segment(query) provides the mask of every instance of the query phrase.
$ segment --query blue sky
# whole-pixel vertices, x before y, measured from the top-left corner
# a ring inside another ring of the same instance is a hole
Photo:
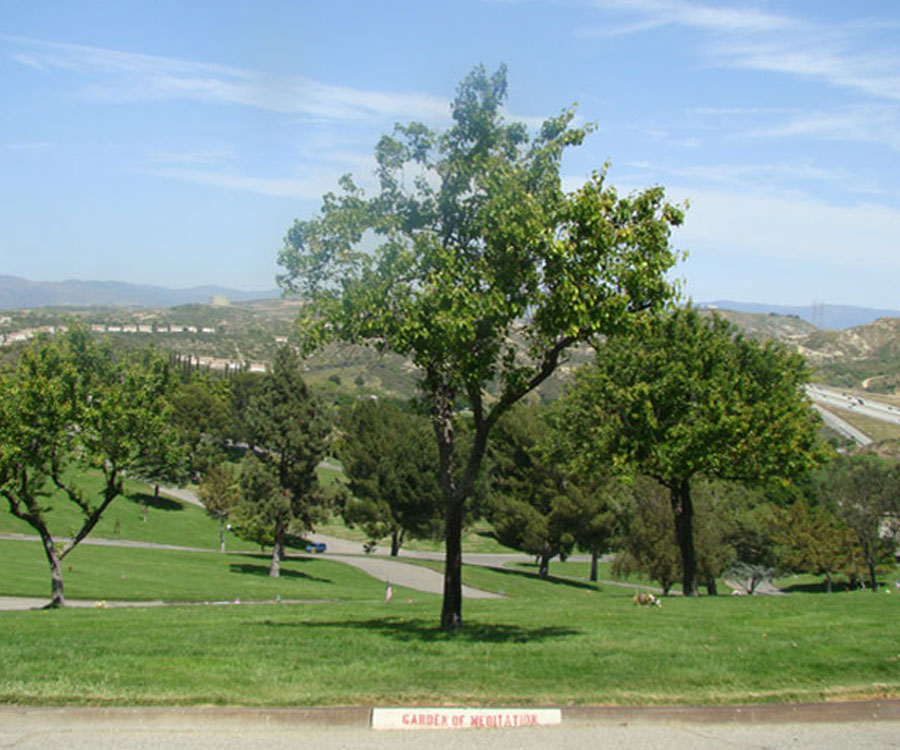
[[[244,2],[0,0],[0,273],[38,280],[116,280],[181,287],[212,283],[244,289],[272,289],[283,235],[295,218],[309,218],[345,171],[371,186],[373,144],[397,122],[420,120],[440,129],[448,123],[448,104],[457,83],[477,64],[509,66],[508,118],[534,123],[577,102],[580,119],[598,123],[597,132],[564,161],[566,184],[572,187],[610,160],[610,181],[625,191],[657,184],[692,207],[674,242],[690,255],[677,271],[694,300],[732,299],[780,304],[834,303],[900,309],[900,4],[894,2],[651,0],[267,1]]]

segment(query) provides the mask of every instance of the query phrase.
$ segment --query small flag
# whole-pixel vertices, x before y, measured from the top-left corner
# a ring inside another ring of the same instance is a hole
[[[389,581],[386,581],[385,594],[385,602],[387,603],[391,601],[392,595],[392,587]]]

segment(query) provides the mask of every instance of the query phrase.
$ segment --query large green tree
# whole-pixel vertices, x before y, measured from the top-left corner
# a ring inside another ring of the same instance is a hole
[[[345,412],[341,424],[343,435],[337,451],[347,477],[349,494],[341,504],[342,515],[348,524],[361,526],[373,542],[386,537],[391,538],[391,555],[396,556],[406,537],[430,538],[434,536],[440,521],[440,489],[437,470],[437,455],[427,419],[408,413],[395,406],[377,401],[363,399]]]
[[[256,516],[271,524],[273,548],[270,576],[277,577],[280,573],[280,561],[284,556],[285,535],[291,525],[309,530],[319,515],[322,497],[317,478],[316,469],[326,452],[331,427],[321,403],[309,389],[302,378],[300,361],[296,351],[283,345],[276,353],[271,368],[263,377],[247,408],[247,419],[255,436],[257,450],[256,467],[252,461],[255,482],[252,486],[245,481],[246,464],[242,472],[241,486],[254,492],[245,492],[245,498],[260,511]],[[279,489],[277,493],[270,492],[269,477],[274,477]]]
[[[574,194],[562,191],[559,166],[565,149],[580,144],[591,128],[573,127],[573,110],[547,120],[533,136],[523,123],[506,123],[501,112],[507,89],[505,67],[490,75],[480,66],[461,82],[451,106],[452,126],[438,133],[420,123],[398,126],[376,146],[378,188],[369,198],[350,176],[342,177],[340,194],[326,194],[319,215],[291,226],[278,260],[285,270],[278,280],[286,291],[300,293],[308,302],[300,316],[301,335],[309,349],[335,339],[368,344],[406,356],[420,374],[421,395],[429,410],[437,443],[443,500],[446,552],[442,628],[462,627],[461,538],[465,501],[473,491],[491,431],[501,415],[550,376],[573,344],[622,329],[634,311],[662,308],[674,293],[666,274],[679,257],[670,245],[670,228],[682,221],[682,210],[666,202],[663,189],[656,187],[623,198],[606,183],[604,172],[596,173]],[[461,451],[457,436],[459,407],[471,412],[472,438],[469,450]]]
[[[167,361],[151,352],[118,357],[108,347],[96,343],[85,328],[73,327],[53,338],[41,337],[25,350],[15,370],[0,377],[0,491],[13,515],[29,524],[40,536],[51,571],[51,607],[65,605],[62,560],[88,536],[110,504],[122,493],[125,474],[144,466],[147,457],[171,454],[177,442],[170,424],[171,408],[166,398],[172,380]],[[51,496],[54,502],[72,502],[83,515],[82,525],[63,542],[57,539],[50,527]],[[104,477],[99,497],[88,496],[78,482],[87,468],[98,471]]]
[[[598,347],[595,362],[577,372],[576,384],[559,404],[558,427],[565,440],[578,448],[578,462],[588,470],[636,471],[651,477],[669,490],[676,538],[681,554],[684,595],[695,596],[698,592],[698,562],[694,539],[694,507],[690,488],[696,476],[741,481],[756,481],[769,477],[790,477],[814,466],[821,453],[816,431],[817,422],[802,388],[810,375],[801,356],[773,341],[762,343],[746,339],[734,327],[719,317],[705,317],[689,306],[659,318],[648,318],[629,335],[611,337]]]

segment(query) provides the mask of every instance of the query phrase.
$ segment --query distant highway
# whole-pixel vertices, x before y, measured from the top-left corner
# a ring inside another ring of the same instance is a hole
[[[829,407],[854,411],[866,417],[893,424],[900,425],[900,408],[868,397],[861,397],[836,388],[819,385],[808,385],[806,389],[826,424],[861,445],[866,445],[872,442],[871,438],[832,412],[827,410]]]

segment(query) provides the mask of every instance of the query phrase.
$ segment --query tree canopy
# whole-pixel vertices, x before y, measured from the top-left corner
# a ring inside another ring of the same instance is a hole
[[[250,400],[247,417],[259,449],[256,458],[251,454],[243,466],[240,483],[244,498],[235,510],[236,523],[246,528],[269,524],[272,531],[273,553],[270,575],[278,577],[280,569],[279,561],[283,558],[285,538],[289,525],[299,525],[305,530],[311,529],[318,515],[322,499],[315,470],[325,454],[331,426],[318,399],[310,392],[302,377],[299,357],[292,348],[283,345],[276,353],[271,369],[261,378],[258,389]]]
[[[170,427],[171,408],[166,397],[170,390],[171,374],[166,360],[149,350],[118,358],[107,346],[96,343],[84,327],[74,327],[53,337],[40,337],[24,351],[15,370],[0,377],[0,490],[12,514],[28,523],[40,535],[51,572],[51,603],[54,607],[66,604],[61,562],[93,529],[104,512],[122,492],[125,473],[146,467],[147,456],[170,456],[178,446],[175,431]],[[84,520],[65,543],[58,543],[47,524],[48,498],[55,493],[55,497],[76,504]],[[69,471],[74,466],[96,470],[103,476],[102,490],[98,498],[86,496],[77,479],[84,473]]]
[[[856,542],[854,551],[863,564],[872,592],[877,588],[876,569],[884,563],[892,565],[897,541],[900,536],[900,461],[869,454],[858,454],[850,456],[838,456],[816,474],[816,485],[819,497],[827,509],[850,531]]]
[[[365,400],[357,403],[345,413],[341,423],[343,434],[337,452],[348,480],[349,495],[342,504],[342,515],[347,523],[360,525],[374,542],[387,536],[391,538],[391,556],[397,555],[406,537],[433,538],[440,523],[440,491],[437,472],[437,454],[427,420],[380,401]]]
[[[446,559],[442,627],[461,628],[461,532],[464,500],[472,493],[490,432],[500,415],[551,375],[572,344],[622,329],[634,311],[661,309],[675,293],[666,275],[679,257],[670,245],[670,228],[682,222],[682,209],[667,202],[659,186],[624,197],[606,183],[605,171],[595,172],[580,189],[568,194],[561,188],[560,165],[565,149],[579,145],[593,128],[573,126],[574,109],[549,119],[532,135],[523,123],[506,123],[501,109],[508,89],[505,67],[490,75],[479,66],[461,82],[451,106],[452,126],[439,133],[418,122],[399,126],[375,148],[377,188],[370,198],[349,174],[341,179],[341,192],[325,194],[319,214],[291,226],[279,257],[282,287],[307,299],[300,318],[300,333],[307,350],[334,340],[368,344],[406,356],[419,371],[422,397],[430,412],[438,448],[445,517]],[[458,405],[470,410],[473,427],[472,447],[462,455],[455,439]]]
[[[744,338],[732,325],[717,317],[704,317],[688,306],[660,318],[648,318],[629,335],[611,337],[598,347],[595,362],[578,371],[575,385],[560,402],[557,423],[564,440],[578,446],[577,461],[585,470],[607,470],[610,464],[621,472],[637,472],[653,478],[669,490],[677,540],[681,551],[684,594],[698,594],[698,563],[694,545],[691,482],[695,476],[750,482],[768,477],[790,477],[811,468],[822,455],[816,432],[817,421],[802,390],[809,374],[802,357],[776,342],[761,343]]]

